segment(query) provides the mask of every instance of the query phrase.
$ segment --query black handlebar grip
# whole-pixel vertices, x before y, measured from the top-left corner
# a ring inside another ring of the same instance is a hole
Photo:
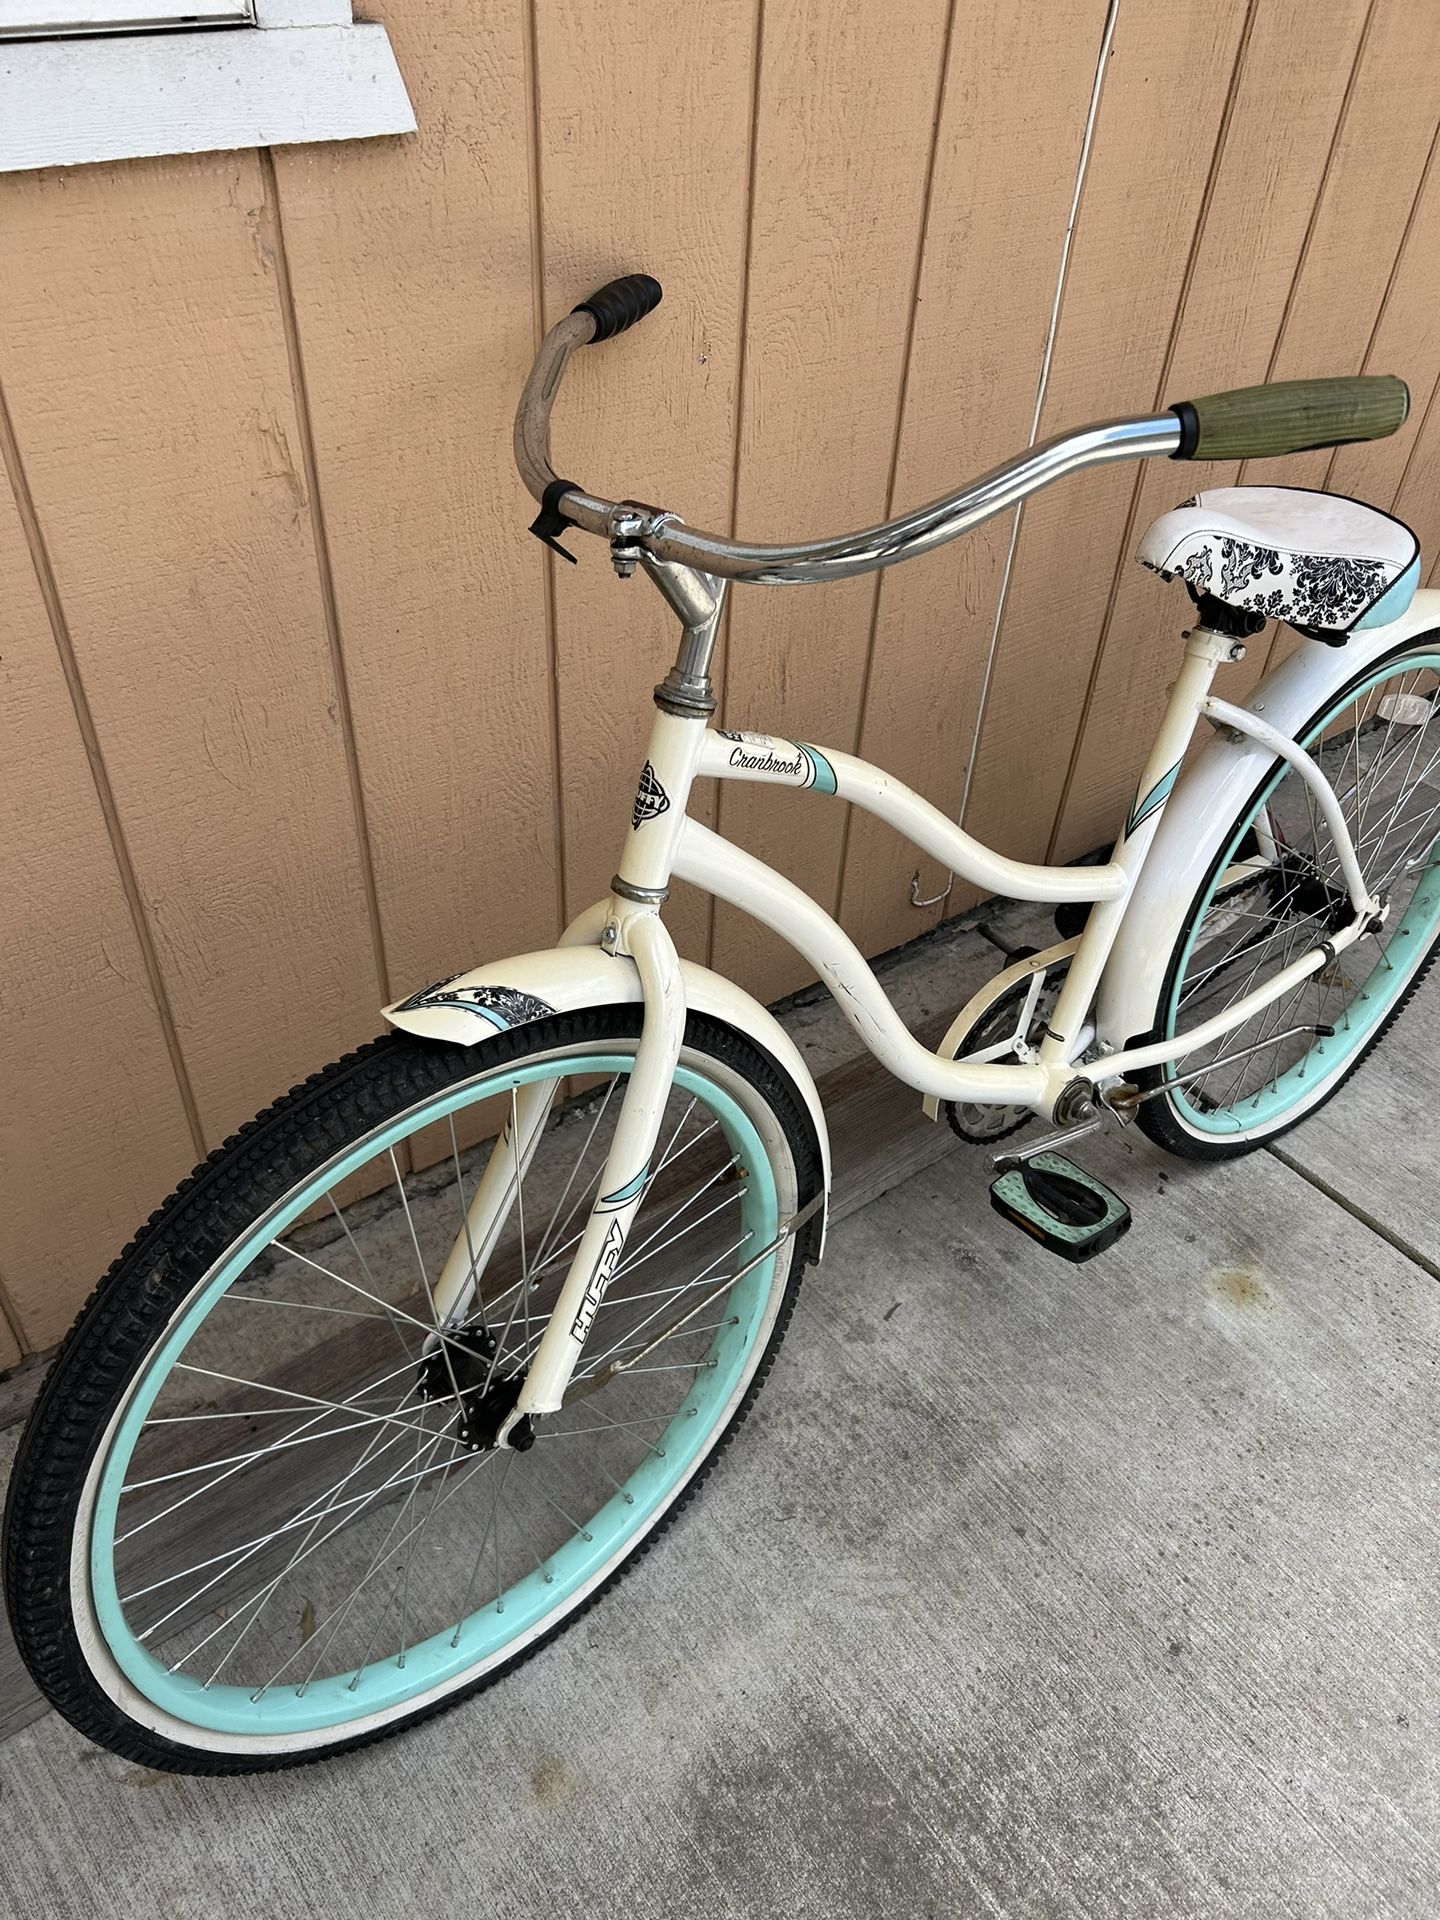
[[[663,295],[660,283],[648,274],[638,273],[624,276],[606,284],[574,308],[571,312],[591,314],[596,323],[591,345],[625,331],[659,306]]]

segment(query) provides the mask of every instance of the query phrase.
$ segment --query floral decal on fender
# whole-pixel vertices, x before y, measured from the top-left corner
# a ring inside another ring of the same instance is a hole
[[[502,1031],[552,1015],[557,1010],[538,997],[510,987],[482,985],[456,988],[453,983],[464,975],[453,975],[420,990],[398,1004],[396,1012],[453,1007],[472,1014]]]

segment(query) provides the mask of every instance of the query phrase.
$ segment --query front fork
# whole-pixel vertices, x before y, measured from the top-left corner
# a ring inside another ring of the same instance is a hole
[[[559,1410],[608,1286],[620,1268],[630,1228],[647,1189],[663,1116],[678,1065],[686,1021],[683,978],[674,944],[660,917],[713,704],[708,669],[724,598],[724,582],[635,555],[683,623],[684,633],[676,664],[656,695],[657,712],[600,943],[621,965],[627,955],[637,968],[643,999],[642,1030],[597,1193],[565,1280],[511,1411],[498,1428],[496,1444],[504,1444],[519,1421]],[[555,1088],[530,1090],[516,1103],[511,1150],[494,1152],[463,1235],[450,1252],[437,1301],[442,1317],[469,1302],[509,1206],[509,1197],[542,1135]],[[483,1197],[487,1213],[474,1218]]]
[[[605,933],[613,946],[622,942],[640,976],[644,1006],[642,1030],[593,1204],[564,1282],[513,1407],[495,1434],[499,1446],[522,1419],[559,1410],[605,1293],[620,1266],[629,1231],[651,1179],[660,1126],[680,1056],[686,1018],[683,978],[674,944],[655,907],[642,909],[614,900]],[[433,1291],[438,1326],[451,1327],[468,1317],[553,1106],[559,1082],[549,1078],[519,1090]],[[530,1287],[531,1275],[523,1271],[518,1286]],[[629,908],[623,919],[614,908]]]
[[[686,1016],[682,977],[674,944],[656,909],[631,916],[625,924],[625,944],[639,972],[644,998],[642,1030],[595,1200],[567,1275],[513,1409],[498,1431],[496,1444],[504,1444],[511,1429],[524,1417],[558,1411],[605,1293],[620,1266],[628,1234],[650,1179],[660,1126],[680,1056]]]

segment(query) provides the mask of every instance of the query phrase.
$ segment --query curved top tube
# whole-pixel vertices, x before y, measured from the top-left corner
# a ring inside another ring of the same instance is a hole
[[[625,542],[657,559],[687,566],[720,578],[775,584],[802,583],[861,575],[943,545],[1070,472],[1118,460],[1178,453],[1182,443],[1182,424],[1175,412],[1096,423],[1038,444],[966,486],[892,520],[847,535],[800,544],[754,545],[683,527],[675,515],[631,502],[616,503],[560,481],[549,460],[548,435],[550,409],[572,351],[594,338],[596,322],[589,312],[580,308],[548,330],[521,397],[515,423],[514,452],[521,476],[533,496],[577,528],[613,541],[622,531]]]

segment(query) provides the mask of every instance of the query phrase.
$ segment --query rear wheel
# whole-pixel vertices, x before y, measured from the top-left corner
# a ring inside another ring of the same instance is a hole
[[[729,1029],[693,1016],[640,1209],[576,1373],[579,1382],[613,1359],[635,1357],[634,1367],[540,1422],[528,1451],[493,1450],[482,1415],[513,1391],[554,1305],[599,1180],[637,1042],[639,1009],[602,1008],[554,1018],[464,1049],[391,1036],[297,1089],[200,1168],[117,1262],[69,1335],[33,1414],[17,1460],[6,1521],[5,1586],[18,1643],[31,1673],[56,1706],[92,1738],[152,1767],[223,1773],[291,1764],[395,1732],[498,1678],[589,1605],[678,1509],[749,1405],[782,1334],[805,1252],[806,1234],[727,1284],[819,1181],[810,1120],[775,1062]],[[487,1163],[509,1152],[512,1202],[466,1317],[437,1324],[432,1289]],[[528,1164],[513,1146],[516,1093],[540,1084],[556,1094],[550,1119]]]
[[[1387,901],[1384,923],[1290,991],[1206,1048],[1145,1077],[1143,1085],[1166,1090],[1139,1106],[1140,1125],[1162,1145],[1189,1158],[1231,1158],[1275,1138],[1330,1098],[1391,1025],[1432,961],[1440,928],[1440,649],[1431,635],[1362,673],[1297,735],[1335,788],[1369,890]],[[1172,956],[1162,995],[1159,1034],[1167,1037],[1222,1013],[1353,918],[1336,851],[1312,793],[1287,762],[1259,786],[1229,832],[1192,906]]]

